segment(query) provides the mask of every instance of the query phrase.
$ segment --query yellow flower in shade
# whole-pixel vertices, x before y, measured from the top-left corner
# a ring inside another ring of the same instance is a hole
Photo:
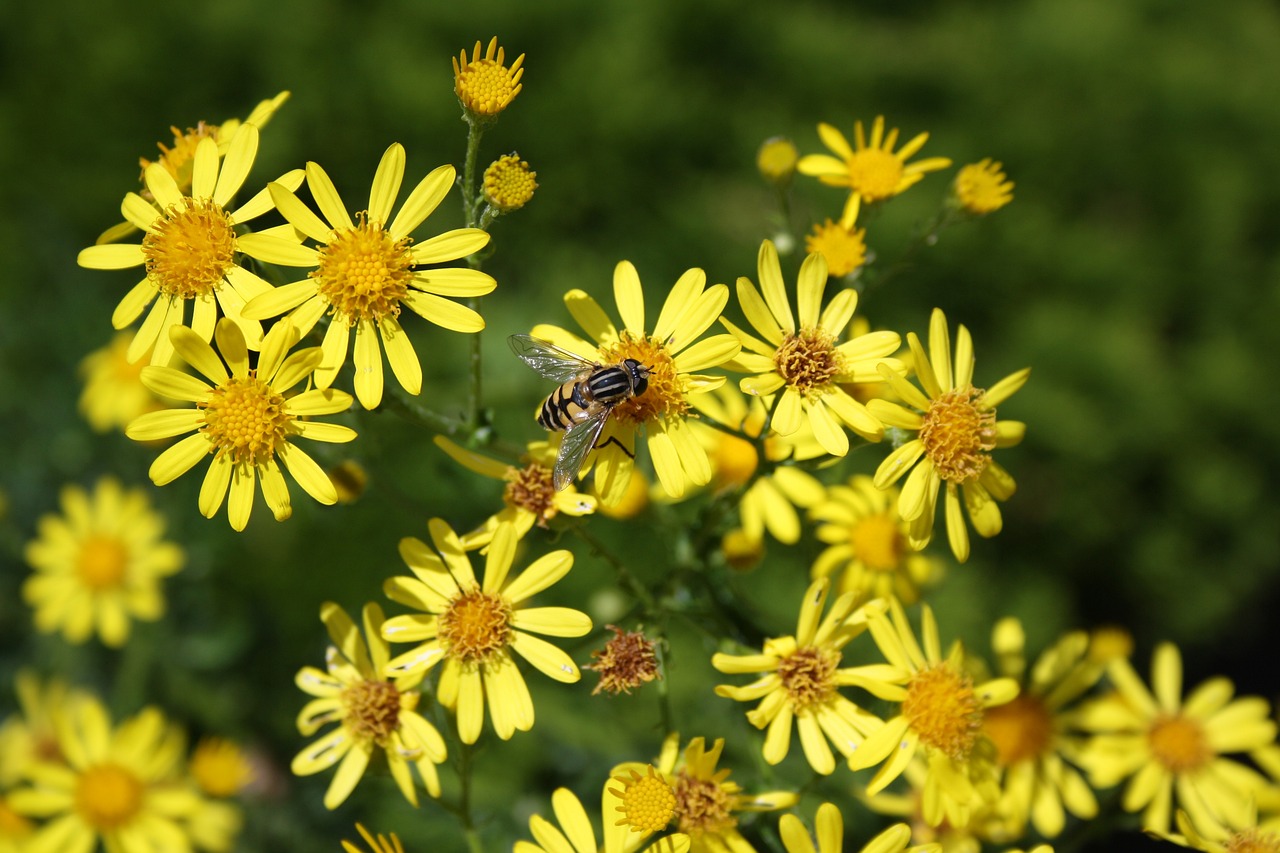
[[[235,844],[244,824],[244,816],[240,807],[231,801],[211,799],[201,799],[192,813],[187,817],[187,826],[192,842],[197,849],[211,853],[228,853],[235,849]]]
[[[948,158],[934,157],[907,163],[924,145],[928,138],[928,133],[920,133],[894,152],[899,130],[893,129],[886,134],[883,116],[876,116],[868,139],[861,121],[855,122],[855,145],[851,146],[845,136],[837,128],[825,123],[819,123],[818,132],[823,143],[835,156],[824,154],[805,155],[796,166],[801,174],[817,177],[824,184],[848,188],[867,202],[881,201],[901,193],[922,179],[926,173],[946,168],[952,163]]]
[[[396,833],[391,833],[389,837],[379,833],[375,838],[362,824],[357,823],[355,827],[368,846],[369,853],[406,853]],[[360,847],[349,841],[343,839],[342,844],[345,853],[365,853]]]
[[[779,830],[785,850],[789,853],[843,853],[843,839],[844,831],[842,815],[836,806],[830,803],[824,803],[818,808],[816,816],[816,845],[801,820],[793,814],[782,815],[779,822]],[[908,846],[912,839],[912,828],[904,823],[898,823],[881,832],[860,849],[862,853],[941,853],[942,845],[935,843]]]
[[[560,513],[577,517],[595,512],[597,501],[593,496],[579,493],[573,483],[561,491],[555,490],[552,477],[558,448],[546,441],[530,442],[519,466],[507,464],[461,447],[443,436],[435,436],[435,443],[457,462],[477,474],[504,482],[503,498],[504,508],[488,519],[476,530],[460,538],[467,551],[489,544],[498,526],[511,523],[518,538],[522,538],[535,524],[543,528]]]
[[[122,428],[139,415],[162,408],[164,404],[142,384],[140,376],[144,366],[140,361],[130,362],[127,357],[130,340],[129,333],[117,333],[107,345],[91,353],[81,361],[80,370],[84,385],[78,404],[79,411],[93,429],[100,433]]]
[[[155,485],[167,485],[209,455],[213,456],[199,495],[199,508],[204,517],[213,518],[229,493],[228,518],[233,529],[244,530],[254,503],[255,482],[260,482],[263,496],[278,522],[292,514],[289,491],[279,461],[310,496],[322,504],[335,504],[337,491],[321,467],[292,441],[298,437],[325,442],[350,442],[357,434],[348,427],[310,420],[312,416],[333,414],[350,408],[351,396],[332,389],[313,389],[286,396],[300,382],[309,377],[321,360],[320,347],[307,348],[285,356],[299,336],[289,323],[276,323],[264,339],[256,368],[250,368],[246,344],[237,326],[225,319],[219,322],[216,334],[218,353],[189,329],[177,326],[173,333],[174,345],[180,356],[213,383],[168,367],[148,367],[142,379],[152,391],[170,398],[196,403],[196,407],[164,410],[139,417],[125,429],[131,439],[150,442],[195,432],[163,451],[148,471]]]
[[[416,710],[422,695],[415,689],[421,680],[421,672],[400,673],[391,679],[384,674],[391,654],[381,632],[386,620],[380,607],[371,602],[363,608],[363,633],[339,605],[327,601],[319,611],[333,644],[326,651],[326,671],[307,666],[298,672],[294,683],[313,698],[298,715],[297,724],[300,733],[307,738],[333,722],[339,725],[301,751],[292,761],[291,771],[300,776],[312,775],[339,764],[323,800],[330,811],[345,801],[378,751],[384,755],[392,777],[407,801],[416,806],[419,802],[411,768],[416,768],[428,793],[435,798],[441,794],[436,766],[447,758],[446,746],[438,730]]]
[[[521,54],[508,68],[505,64],[505,52],[494,35],[481,58],[481,43],[477,41],[469,61],[465,49],[453,60],[454,82],[455,93],[467,113],[482,119],[495,117],[509,105],[522,89],[523,63],[525,55]]]
[[[1009,203],[1012,199],[1013,183],[1007,180],[1000,163],[987,158],[979,162],[962,167],[957,174],[953,188],[956,203],[968,213],[979,216],[994,212]]]
[[[807,256],[800,269],[797,286],[798,317],[793,313],[783,280],[779,258],[773,243],[764,241],[757,256],[761,290],[746,278],[738,278],[737,293],[744,314],[762,339],[754,337],[722,318],[721,322],[740,339],[744,350],[730,366],[756,375],[740,380],[742,391],[759,396],[781,394],[774,407],[771,428],[782,436],[792,435],[807,422],[819,444],[830,454],[843,457],[850,449],[845,427],[870,442],[879,441],[885,428],[879,421],[840,387],[839,382],[878,381],[877,365],[884,361],[889,372],[904,372],[900,363],[887,357],[899,347],[900,337],[894,332],[872,332],[837,345],[838,338],[852,320],[857,302],[856,290],[843,289],[822,309],[822,297],[828,276],[826,259],[818,253]]]
[[[99,480],[91,495],[75,485],[64,488],[60,496],[62,515],[45,515],[39,520],[38,537],[26,546],[25,558],[36,572],[23,583],[23,599],[34,608],[35,628],[44,634],[60,631],[70,643],[83,643],[94,631],[106,646],[122,647],[130,635],[131,620],[154,621],[162,616],[166,606],[159,581],[179,571],[186,560],[181,547],[163,540],[164,522],[141,489],[124,490],[114,478]]]
[[[815,225],[811,235],[806,236],[806,252],[810,254],[821,254],[827,261],[829,276],[838,278],[851,275],[867,261],[866,229],[854,229],[862,198],[856,194],[849,197],[840,221],[835,223],[829,218],[821,225]]]
[[[1173,820],[1173,803],[1186,810],[1198,827],[1218,823],[1238,827],[1247,822],[1250,798],[1268,785],[1265,776],[1224,754],[1252,751],[1274,741],[1277,728],[1266,701],[1257,697],[1233,698],[1234,688],[1229,680],[1220,676],[1206,680],[1182,699],[1182,660],[1176,645],[1162,642],[1153,654],[1151,690],[1142,682],[1126,659],[1111,660],[1106,672],[1119,694],[1117,699],[1096,700],[1083,708],[1075,722],[1080,728],[1094,734],[1079,756],[1095,787],[1109,787],[1129,778],[1121,803],[1126,812],[1142,812],[1143,829],[1167,833]]]
[[[19,713],[10,715],[0,726],[0,790],[8,790],[26,777],[30,768],[42,761],[62,761],[57,732],[60,719],[80,696],[80,692],[72,689],[61,679],[41,680],[33,671],[23,669],[17,673],[13,684],[19,707]]]
[[[798,158],[797,148],[791,140],[783,137],[773,137],[766,140],[761,146],[757,154],[757,167],[762,177],[770,183],[780,187],[787,186],[794,174]]]
[[[1153,835],[1191,849],[1201,850],[1207,853],[1280,853],[1280,820],[1273,819],[1259,823],[1256,809],[1251,805],[1243,827],[1233,829],[1212,821],[1198,823],[1184,810],[1178,809],[1175,819],[1179,832],[1153,831]]]
[[[354,331],[355,392],[363,407],[376,409],[383,394],[383,366],[379,337],[397,382],[411,395],[420,394],[422,377],[419,359],[398,318],[404,306],[431,322],[456,332],[475,333],[484,328],[484,321],[476,311],[444,297],[476,297],[493,291],[496,281],[478,270],[432,266],[468,256],[488,244],[489,234],[478,229],[453,229],[413,246],[412,232],[436,209],[454,183],[454,167],[442,166],[429,173],[411,192],[395,217],[390,216],[404,176],[405,152],[399,142],[388,147],[376,171],[366,209],[353,220],[327,173],[313,161],[306,165],[306,183],[324,217],[323,221],[282,182],[269,185],[270,194],[287,222],[319,246],[307,246],[270,234],[247,235],[240,240],[248,252],[263,260],[289,267],[314,267],[307,278],[265,292],[245,308],[246,316],[261,320],[289,312],[289,318],[304,338],[324,315],[332,317],[322,343],[324,358],[314,377],[319,388],[329,387],[346,361],[350,337]]]
[[[274,208],[271,196],[265,189],[233,211],[228,206],[247,178],[258,149],[258,127],[245,123],[235,135],[224,158],[219,158],[218,143],[210,136],[202,140],[196,150],[190,190],[184,193],[167,169],[155,162],[147,167],[144,178],[154,202],[130,192],[120,207],[127,221],[145,233],[139,244],[111,243],[94,245],[79,252],[79,266],[96,269],[126,269],[144,265],[146,275],[118,304],[111,320],[117,330],[132,324],[150,304],[151,308],[127,350],[128,361],[136,361],[151,350],[151,365],[168,365],[173,352],[169,330],[186,322],[186,303],[193,303],[190,326],[204,342],[212,337],[219,310],[238,325],[251,348],[257,349],[263,334],[260,322],[244,318],[241,308],[253,297],[271,291],[271,285],[238,263],[237,256],[244,253],[265,260],[252,252],[237,228]],[[298,186],[303,173],[296,169],[278,179],[284,184]]]
[[[998,534],[1003,524],[997,501],[1009,499],[1017,487],[1011,475],[991,457],[993,449],[1018,445],[1025,432],[1025,423],[997,420],[996,408],[1025,384],[1031,368],[1016,371],[988,389],[975,388],[972,382],[975,359],[968,329],[960,325],[953,362],[946,318],[939,308],[931,316],[928,356],[915,333],[907,334],[922,391],[888,369],[880,369],[884,377],[910,408],[882,399],[870,400],[867,408],[888,426],[919,433],[888,455],[875,472],[875,486],[885,489],[911,470],[899,497],[899,512],[909,523],[912,547],[921,548],[930,541],[940,487],[945,483],[945,513],[947,534],[952,551],[960,563],[967,560],[971,545],[962,512],[962,503],[976,532],[985,538]]]
[[[1029,820],[1041,836],[1056,838],[1065,826],[1065,811],[1087,821],[1095,818],[1098,808],[1095,796],[1081,774],[1071,764],[1079,752],[1079,737],[1071,732],[1071,705],[1096,683],[1105,668],[1088,657],[1089,637],[1084,631],[1069,632],[1044,652],[1028,670],[1023,629],[1019,621],[1009,617],[995,624],[992,640],[1000,675],[1017,680],[1022,686],[1017,698],[986,711],[982,729],[995,745],[1001,791],[990,811],[991,824],[985,830],[989,837],[1017,838],[1022,836]]]
[[[624,325],[619,329],[596,301],[582,290],[572,290],[565,295],[566,306],[594,344],[554,325],[537,325],[531,333],[595,363],[617,364],[631,357],[650,369],[646,392],[615,407],[587,465],[595,465],[595,490],[605,505],[616,504],[624,494],[633,469],[636,432],[643,425],[653,465],[667,495],[681,498],[688,487],[708,484],[712,473],[707,455],[690,426],[691,396],[715,389],[725,378],[701,375],[694,372],[722,365],[737,354],[741,346],[732,335],[717,335],[697,340],[718,318],[728,299],[728,288],[720,283],[707,288],[705,272],[696,268],[685,271],[672,288],[651,331],[647,333],[644,296],[637,270],[629,261],[621,261],[614,271],[614,296]]]
[[[400,541],[400,554],[414,575],[388,578],[383,591],[395,601],[423,612],[394,617],[386,622],[382,636],[396,643],[419,643],[390,661],[385,672],[396,677],[422,674],[444,662],[436,694],[441,704],[456,713],[461,741],[475,744],[483,728],[486,700],[496,734],[504,741],[534,725],[534,709],[528,687],[511,654],[512,650],[548,677],[565,684],[579,681],[580,671],[566,652],[533,634],[575,638],[589,633],[593,624],[585,613],[566,607],[528,607],[528,599],[559,581],[572,568],[573,554],[565,550],[554,551],[533,562],[517,577],[509,578],[518,539],[511,525],[500,525],[487,550],[483,582],[477,580],[459,537],[439,518],[429,522],[433,548],[411,536]]]
[[[232,741],[216,737],[205,737],[197,745],[189,759],[189,770],[192,777],[203,792],[211,797],[226,798],[235,796],[253,781],[255,774],[247,755],[242,748]]]
[[[855,475],[845,484],[826,488],[824,498],[809,510],[809,517],[818,523],[815,536],[828,546],[813,563],[811,574],[815,578],[830,576],[841,570],[838,591],[855,593],[859,601],[894,596],[905,604],[916,603],[924,587],[936,582],[944,571],[940,560],[921,553],[911,546],[907,522],[897,512],[897,489],[879,490],[868,475]]]
[[[714,669],[727,674],[760,674],[753,683],[740,687],[717,685],[716,695],[740,701],[761,701],[746,717],[756,728],[767,729],[763,750],[765,762],[778,765],[789,752],[793,721],[798,731],[805,756],[816,773],[831,774],[837,766],[828,739],[846,759],[852,757],[868,731],[881,725],[881,720],[861,709],[838,692],[841,686],[864,685],[865,680],[857,668],[841,668],[843,646],[866,630],[865,614],[853,612],[856,604],[854,594],[844,594],[835,601],[825,618],[822,613],[830,586],[825,578],[811,583],[803,601],[795,635],[766,640],[761,654],[741,656],[718,653],[711,658]]]
[[[193,847],[187,821],[200,804],[200,797],[178,776],[186,735],[152,707],[114,726],[99,699],[83,694],[59,720],[57,736],[63,761],[40,763],[31,769],[30,784],[9,794],[9,805],[16,813],[45,820],[30,838],[25,849],[37,853],[59,851],[90,851],[102,847],[122,853],[151,853],[160,849],[181,853]]]
[[[903,772],[919,750],[928,764],[923,795],[923,817],[928,825],[937,826],[945,819],[958,828],[967,826],[972,809],[981,804],[989,786],[992,745],[982,729],[987,709],[1012,701],[1019,691],[1015,679],[999,678],[976,684],[966,668],[963,649],[956,643],[945,658],[942,653],[937,626],[930,608],[922,604],[922,646],[916,639],[900,602],[890,597],[888,614],[875,610],[868,611],[868,626],[888,666],[860,669],[867,687],[875,696],[899,703],[898,714],[870,734],[848,761],[853,771],[881,765],[865,790],[874,796]]]
[[[485,200],[492,208],[501,213],[507,213],[521,208],[531,200],[537,187],[536,173],[529,168],[529,164],[515,154],[502,156],[487,167],[483,176],[483,192]]]
[[[530,818],[529,829],[535,841],[517,840],[512,853],[635,853],[643,848],[644,853],[687,853],[691,847],[688,835],[677,833],[665,836],[646,846],[646,841],[667,825],[671,818],[674,796],[669,784],[649,767],[646,772],[620,778],[616,775],[605,783],[602,793],[601,809],[603,845],[599,844],[589,816],[581,801],[568,788],[559,788],[552,794],[552,808],[558,825],[536,814]]]

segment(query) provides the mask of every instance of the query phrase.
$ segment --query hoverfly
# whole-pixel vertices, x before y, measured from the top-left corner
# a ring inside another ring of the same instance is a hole
[[[650,369],[634,359],[628,358],[618,364],[606,365],[591,361],[533,336],[519,333],[508,338],[512,351],[532,369],[545,378],[562,383],[544,402],[537,417],[538,424],[550,431],[565,431],[553,473],[555,490],[563,490],[574,480],[591,449],[595,447],[612,410],[619,404],[644,393],[647,389]]]

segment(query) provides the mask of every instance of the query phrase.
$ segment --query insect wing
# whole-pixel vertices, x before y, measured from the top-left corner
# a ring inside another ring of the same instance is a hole
[[[563,436],[553,474],[554,487],[558,491],[563,490],[575,479],[590,451],[595,445],[609,416],[609,411],[603,411],[593,417],[580,421],[570,428]]]
[[[508,338],[510,347],[515,354],[537,373],[547,379],[562,383],[579,377],[596,367],[595,363],[545,341],[526,334],[515,334]]]

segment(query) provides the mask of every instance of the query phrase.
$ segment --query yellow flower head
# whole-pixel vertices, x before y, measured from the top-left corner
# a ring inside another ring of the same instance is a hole
[[[15,677],[14,686],[20,712],[10,715],[0,726],[0,790],[9,790],[21,780],[28,777],[31,770],[41,762],[63,762],[58,736],[59,721],[79,699],[82,692],[69,687],[67,683],[59,679],[42,680],[31,670],[20,670]]]
[[[219,322],[215,337],[220,355],[188,328],[176,326],[172,334],[176,351],[212,383],[168,367],[147,367],[142,381],[158,395],[194,403],[196,408],[165,410],[141,416],[130,424],[125,434],[137,441],[153,441],[195,432],[162,452],[148,471],[155,485],[166,485],[209,456],[213,457],[200,492],[199,507],[203,516],[214,517],[229,491],[228,516],[232,528],[243,531],[253,507],[255,482],[260,482],[264,498],[278,521],[291,516],[290,496],[279,461],[311,497],[323,504],[336,503],[336,490],[322,468],[293,442],[299,437],[326,442],[348,442],[356,437],[349,427],[311,420],[313,416],[338,413],[349,408],[352,401],[348,394],[331,389],[313,389],[290,395],[291,389],[310,376],[321,360],[318,346],[287,354],[298,334],[288,323],[276,323],[264,339],[256,368],[250,368],[247,347],[238,327],[225,319]]]
[[[417,791],[410,768],[415,766],[430,796],[439,797],[440,789],[436,766],[447,758],[445,743],[436,728],[416,711],[421,695],[414,689],[421,680],[421,673],[397,674],[393,679],[384,675],[390,655],[388,643],[382,638],[383,612],[375,602],[364,605],[363,634],[343,609],[330,601],[319,612],[333,643],[326,653],[326,672],[314,667],[303,667],[294,679],[298,687],[313,697],[298,715],[297,726],[302,735],[309,736],[335,721],[340,725],[311,744],[294,758],[291,767],[295,775],[310,775],[340,764],[324,798],[325,807],[332,810],[344,802],[359,781],[376,752],[382,751],[393,778],[407,801],[417,806]]]
[[[766,181],[780,187],[787,185],[794,174],[798,160],[798,152],[794,143],[785,137],[773,137],[766,140],[761,146],[757,154],[757,168]]]
[[[189,762],[189,770],[200,789],[210,796],[224,798],[235,796],[253,781],[255,773],[247,755],[241,747],[232,741],[215,737],[205,737],[195,748]]]
[[[650,767],[640,766],[639,773],[630,765],[623,765],[632,772],[625,776],[620,767],[603,786],[600,811],[604,845],[599,844],[590,818],[581,801],[567,788],[559,788],[551,795],[556,824],[536,814],[529,819],[530,833],[537,841],[517,840],[512,853],[562,853],[569,850],[596,853],[688,853],[691,841],[687,835],[678,833],[666,835],[651,844],[644,844],[654,833],[667,825],[665,821],[659,825],[670,790],[666,781]]]
[[[129,362],[127,356],[130,340],[129,334],[121,332],[115,335],[107,345],[91,353],[82,360],[79,369],[85,383],[77,406],[94,431],[101,433],[122,428],[139,415],[162,408],[162,403],[141,382],[142,362]]]
[[[165,603],[159,580],[180,571],[186,559],[181,547],[162,540],[165,519],[154,511],[143,489],[124,490],[115,479],[100,480],[91,495],[75,485],[66,487],[61,494],[62,515],[45,515],[39,522],[39,537],[26,545],[26,559],[36,572],[23,584],[23,599],[35,609],[35,628],[44,634],[60,631],[69,642],[80,644],[95,630],[104,644],[119,648],[129,639],[131,619],[154,621],[164,613]]]
[[[560,637],[581,637],[590,631],[593,623],[582,611],[561,607],[528,607],[527,601],[565,576],[572,567],[573,553],[561,549],[541,557],[515,578],[509,577],[518,538],[510,524],[499,526],[487,550],[483,580],[478,582],[461,541],[445,522],[433,518],[429,524],[432,546],[412,537],[401,540],[400,554],[415,576],[394,576],[384,583],[384,591],[391,599],[422,612],[394,617],[383,626],[383,637],[393,642],[418,644],[389,662],[384,671],[395,677],[420,675],[444,662],[436,696],[442,705],[456,713],[460,738],[465,743],[476,743],[483,726],[486,701],[496,734],[504,740],[533,727],[534,710],[529,690],[512,656],[512,650],[548,677],[566,684],[580,680],[579,668],[563,650],[533,635],[539,633]]]
[[[901,193],[919,181],[926,173],[947,168],[952,161],[940,157],[928,158],[908,164],[907,160],[917,153],[929,138],[927,133],[918,134],[895,152],[898,135],[896,127],[885,134],[884,116],[876,116],[868,139],[861,121],[855,122],[855,146],[851,146],[845,136],[833,126],[822,122],[818,127],[819,137],[834,155],[816,154],[803,156],[796,167],[800,173],[816,177],[824,184],[848,188],[866,202],[881,201]]]
[[[375,174],[366,209],[352,218],[331,179],[316,162],[306,164],[306,182],[324,217],[323,221],[283,183],[269,184],[271,196],[288,222],[317,245],[307,246],[270,234],[247,235],[241,240],[253,256],[284,266],[313,268],[305,279],[269,291],[245,306],[245,316],[263,320],[286,313],[304,338],[325,314],[332,318],[322,344],[324,358],[314,377],[319,388],[329,388],[347,359],[347,351],[354,333],[355,393],[366,410],[378,407],[384,388],[381,343],[396,379],[409,394],[420,394],[422,377],[419,359],[398,318],[403,307],[446,329],[472,334],[484,328],[483,318],[476,312],[445,297],[476,296],[490,293],[497,283],[481,271],[463,268],[436,268],[432,265],[464,258],[488,244],[489,234],[478,229],[453,229],[415,245],[410,235],[437,207],[454,184],[454,167],[444,165],[432,171],[413,189],[393,219],[391,213],[404,176],[405,150],[396,142],[386,150]]]
[[[493,208],[502,213],[510,212],[521,208],[531,200],[537,187],[536,173],[529,168],[529,164],[516,154],[502,156],[487,167],[483,176],[483,191],[485,199]]]
[[[818,808],[816,816],[816,846],[799,817],[793,814],[783,815],[779,822],[779,831],[785,850],[789,853],[844,853],[843,841],[844,831],[842,815],[836,806],[830,803],[824,803]],[[898,823],[881,832],[860,849],[860,853],[941,853],[942,845],[934,843],[909,846],[912,839],[912,829],[907,823]]]
[[[870,400],[867,408],[885,424],[919,434],[890,453],[875,472],[875,485],[885,489],[911,470],[899,498],[899,513],[911,524],[910,535],[913,547],[922,548],[931,538],[939,488],[946,483],[946,526],[951,549],[959,562],[968,560],[969,538],[962,514],[962,501],[975,530],[983,537],[996,536],[1003,524],[997,501],[1007,500],[1017,488],[1013,478],[991,456],[993,449],[1018,445],[1025,432],[1025,423],[997,420],[996,407],[1022,387],[1030,373],[1029,367],[1014,373],[986,390],[973,386],[974,352],[968,329],[960,325],[953,361],[946,317],[939,308],[931,316],[928,356],[915,333],[907,335],[922,391],[885,368],[880,372],[908,407],[882,399]]]
[[[459,101],[468,113],[478,118],[492,118],[504,110],[521,91],[522,84],[524,53],[517,57],[510,67],[505,66],[504,49],[498,46],[498,41],[495,35],[488,44],[485,54],[481,57],[481,43],[477,41],[469,61],[465,50],[461,51],[459,57],[453,59],[454,89]]]
[[[370,853],[405,853],[404,847],[395,833],[391,833],[389,837],[379,834],[375,837],[361,824],[357,822],[355,827],[368,846]],[[345,853],[364,853],[358,845],[343,839],[342,844]]]
[[[811,235],[806,236],[806,252],[810,254],[821,254],[827,261],[829,276],[839,278],[852,274],[864,264],[867,256],[866,229],[856,229],[855,224],[860,207],[861,197],[855,194],[849,197],[839,223],[828,218],[822,225],[815,225]]]
[[[967,212],[977,216],[985,215],[1001,208],[1011,201],[1014,184],[1007,180],[1000,163],[987,158],[977,163],[967,165],[960,169],[956,176],[953,188],[956,203]]]

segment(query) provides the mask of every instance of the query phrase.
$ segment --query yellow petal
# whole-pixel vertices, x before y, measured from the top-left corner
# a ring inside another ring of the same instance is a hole
[[[391,210],[402,183],[405,167],[405,150],[399,142],[391,144],[385,152],[377,167],[371,188],[367,210],[371,221],[384,228],[390,220]],[[392,239],[398,239],[403,235],[392,234]]]
[[[387,228],[393,239],[399,240],[413,231],[435,210],[453,185],[456,173],[452,166],[444,165],[433,170],[416,186],[405,201],[396,217]]]
[[[624,327],[635,333],[641,334],[645,333],[645,309],[643,292],[638,274],[632,262],[623,260],[616,265],[613,278],[614,296]],[[590,328],[584,325],[583,328],[598,341],[605,339],[594,334]]]

